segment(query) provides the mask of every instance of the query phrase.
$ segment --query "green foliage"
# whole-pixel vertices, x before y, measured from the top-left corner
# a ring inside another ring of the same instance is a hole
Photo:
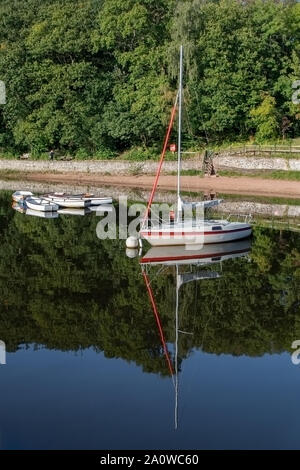
[[[198,147],[208,143],[246,139],[255,133],[258,141],[268,138],[298,136],[300,132],[300,106],[292,104],[292,82],[300,77],[300,4],[294,1],[258,0],[242,2],[238,0],[85,0],[2,0],[0,7],[0,79],[5,82],[7,90],[7,104],[0,107],[0,148],[18,153],[28,150],[37,156],[53,147],[63,153],[75,155],[82,152],[108,159],[131,148],[150,148],[161,145],[177,86],[179,44],[183,42],[185,50],[185,85],[184,144],[190,147]],[[261,100],[262,92],[267,99]]]
[[[94,21],[96,3],[91,0],[85,2],[64,0],[60,2],[50,1],[41,3],[34,1],[21,2],[16,0],[14,5],[7,5],[7,16],[16,15],[22,28],[15,36],[4,39],[0,54],[0,73],[7,85],[9,99],[7,105],[3,109],[3,118],[10,133],[13,145],[21,150],[28,149],[35,154],[39,154],[52,147],[73,152],[81,148],[91,151],[95,150],[103,143],[97,129],[101,120],[100,110],[107,96],[109,76],[103,74],[107,67],[100,53],[96,55],[92,55],[91,31]],[[28,23],[24,21],[24,15],[28,16],[22,7],[18,9],[20,3],[26,3],[28,10],[35,5],[35,15],[29,15]],[[0,36],[7,34],[5,17],[0,17]]]
[[[86,149],[80,148],[76,153],[76,157],[79,159],[88,159],[89,157],[89,155]]]
[[[127,152],[122,155],[122,158],[127,159],[125,160],[142,161],[149,160],[158,158],[159,152],[157,149],[153,148],[148,148],[136,147],[138,148],[133,148]]]
[[[116,153],[110,149],[109,148],[101,147],[97,149],[97,150],[93,156],[98,159],[102,159],[106,160],[107,159],[111,159],[115,157],[116,155]]]
[[[16,157],[16,156],[13,152],[9,151],[0,151],[0,158],[3,159],[15,159]]]
[[[208,141],[242,138],[254,132],[250,111],[260,104],[262,91],[275,97],[280,120],[286,114],[291,121],[290,133],[296,129],[295,113],[290,112],[291,93],[293,61],[293,54],[299,46],[299,16],[295,16],[295,2],[281,2],[256,0],[249,2],[242,2],[231,0],[211,1],[193,0],[188,2],[178,2],[175,19],[172,26],[172,58],[171,69],[175,71],[176,57],[175,52],[180,42],[184,43],[187,59],[186,99],[188,103],[188,113],[191,130],[195,136],[203,133]]]
[[[169,92],[168,78],[165,72],[164,45],[168,35],[167,28],[171,2],[167,0],[138,0],[104,0],[102,8],[98,16],[98,29],[94,35],[94,50],[98,52],[100,48],[106,49],[114,66],[112,78],[113,84],[111,100],[104,106],[103,121],[104,130],[108,136],[116,142],[119,148],[129,147],[141,143],[145,146],[154,141],[162,138],[162,124],[167,120],[166,113],[170,103],[166,99]]]
[[[275,139],[278,133],[278,125],[277,118],[276,105],[275,98],[266,94],[263,98],[262,103],[256,108],[250,111],[250,114],[253,119],[254,124],[256,128],[256,138],[257,142],[263,142],[266,140],[271,141],[269,140]]]

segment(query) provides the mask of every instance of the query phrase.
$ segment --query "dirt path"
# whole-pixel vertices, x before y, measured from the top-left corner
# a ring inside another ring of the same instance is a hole
[[[182,191],[200,192],[205,191],[214,191],[218,193],[222,193],[246,195],[253,195],[273,197],[292,198],[300,198],[300,182],[294,181],[277,180],[248,177],[228,177],[208,178],[202,178],[198,176],[182,176],[181,181],[181,187]],[[73,173],[28,173],[22,175],[22,178],[30,181],[40,181],[81,184],[91,184],[100,186],[113,185],[124,187],[151,189],[154,178],[152,175],[131,176],[126,175],[122,176],[103,175],[99,174]],[[177,180],[176,176],[162,175],[160,178],[158,188],[161,189],[176,190]]]

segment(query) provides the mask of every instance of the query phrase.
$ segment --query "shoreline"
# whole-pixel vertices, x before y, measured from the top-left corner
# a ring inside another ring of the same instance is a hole
[[[195,193],[202,192],[213,192],[217,193],[246,195],[300,199],[300,185],[299,181],[277,180],[249,177],[232,177],[224,176],[203,178],[198,176],[181,176],[181,187],[182,191]],[[71,172],[57,173],[45,172],[41,173],[37,172],[11,172],[13,173],[1,176],[5,179],[19,179],[25,181],[47,182],[83,185],[108,186],[114,186],[150,190],[154,179],[153,175],[105,175],[97,173],[95,174],[79,172]],[[161,175],[159,180],[158,189],[165,190],[176,190],[177,184],[177,177],[172,175]]]
[[[260,220],[260,223],[277,223],[279,227],[283,228],[284,224],[294,224],[294,228],[299,231],[300,229],[300,199],[273,198],[260,196],[247,196],[228,194],[224,198],[222,194],[223,203],[215,209],[217,213],[226,214],[252,215]],[[18,190],[29,190],[37,194],[42,194],[54,191],[76,193],[81,191],[94,193],[104,197],[108,195],[113,195],[115,202],[121,199],[137,203],[146,204],[149,197],[149,189],[131,188],[128,186],[121,187],[120,185],[98,187],[91,184],[58,182],[42,181],[44,182],[13,179],[6,180],[0,179],[0,190],[12,192]],[[176,191],[172,190],[161,189],[156,191],[154,199],[154,203],[162,203],[173,204],[176,197]],[[183,196],[186,201],[192,201],[196,199],[202,199],[203,194],[187,193],[183,192]]]

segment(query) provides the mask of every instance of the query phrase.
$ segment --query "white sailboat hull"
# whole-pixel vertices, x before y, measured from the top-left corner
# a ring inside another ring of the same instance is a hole
[[[141,237],[149,242],[153,246],[193,245],[199,245],[219,243],[229,242],[246,238],[250,236],[252,232],[252,229],[250,225],[246,223],[219,221],[206,221],[202,224],[199,224],[195,226],[186,226],[182,224],[176,227],[176,225],[162,226],[157,228],[145,229],[140,232]]]

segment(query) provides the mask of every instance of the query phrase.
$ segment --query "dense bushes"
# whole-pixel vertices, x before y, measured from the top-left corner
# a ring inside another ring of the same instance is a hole
[[[185,48],[185,97],[184,142],[186,146],[248,138],[256,135],[258,141],[300,135],[299,105],[292,104],[292,82],[300,77],[300,4],[292,0],[288,2],[269,0],[240,1],[236,0],[58,0],[2,0],[0,7],[0,79],[6,83],[8,104],[0,106],[0,148],[17,152],[30,151],[38,155],[53,147],[75,155],[96,155],[107,158],[134,147],[146,148],[160,145],[176,91],[179,43],[183,43]]]

